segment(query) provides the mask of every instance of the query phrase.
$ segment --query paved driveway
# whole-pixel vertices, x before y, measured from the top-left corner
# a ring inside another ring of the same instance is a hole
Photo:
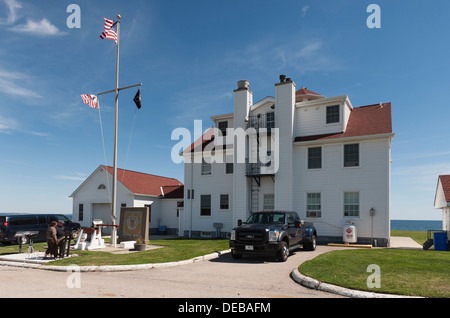
[[[103,272],[79,273],[81,288],[68,288],[67,279],[75,277],[70,273],[0,266],[0,297],[98,297],[140,297],[205,298],[256,298],[325,297],[339,297],[339,296],[305,288],[292,280],[290,276],[291,271],[301,263],[327,251],[341,249],[336,247],[318,246],[316,251],[312,252],[296,251],[284,264],[268,258],[244,257],[240,260],[234,260],[229,253],[223,255],[215,259],[180,266],[127,272]]]

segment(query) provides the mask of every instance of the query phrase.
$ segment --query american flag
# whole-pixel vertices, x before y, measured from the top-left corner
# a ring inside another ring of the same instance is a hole
[[[117,45],[117,37],[118,39],[117,32],[117,22],[113,22],[113,20],[110,20],[106,18],[104,18],[105,22],[105,29],[100,36],[100,38],[105,39],[110,39],[114,40]]]
[[[94,95],[92,95],[82,94],[81,96],[85,104],[86,104],[93,108],[99,109],[98,97]]]

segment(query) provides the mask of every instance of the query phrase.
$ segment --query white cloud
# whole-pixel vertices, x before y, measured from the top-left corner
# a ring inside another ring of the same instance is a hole
[[[17,14],[16,9],[18,9],[22,8],[21,4],[19,3],[15,0],[3,0],[9,11],[7,16],[6,19],[0,19],[0,24],[5,24],[9,25],[14,23],[15,22],[17,18]]]
[[[396,166],[394,161],[392,168],[392,184],[402,189],[416,190],[434,192],[437,182],[438,176],[444,174],[450,174],[450,163],[447,161],[441,161],[439,162],[421,163],[414,165],[408,165]]]
[[[205,84],[176,92],[173,96],[173,108],[175,115],[169,119],[170,122],[173,127],[184,127],[189,129],[193,128],[194,120],[205,120],[203,123],[203,130],[210,128],[213,124],[209,116],[221,113],[220,109],[220,105],[232,105],[233,97],[234,95],[230,92],[225,91],[214,84],[207,83]]]
[[[0,133],[9,134],[13,133],[11,132],[15,130],[16,130],[18,126],[17,122],[11,119],[3,117],[0,114]]]
[[[307,5],[303,7],[302,10],[302,17],[305,17],[306,15],[306,13],[310,7],[311,6]]]
[[[59,176],[54,176],[54,178],[62,180],[79,181],[83,181],[87,178],[84,177],[72,176],[61,175],[57,175]]]
[[[36,98],[43,98],[40,95],[30,90],[20,86],[3,78],[0,77],[0,91],[7,94],[25,97]]]
[[[260,72],[267,70],[274,70],[281,71],[288,70],[291,75],[294,71],[298,76],[307,72],[337,71],[345,69],[344,63],[334,54],[331,51],[324,41],[316,38],[308,38],[303,40],[300,35],[297,41],[286,41],[281,38],[267,38],[258,42],[251,43],[246,47],[241,50],[228,51],[226,56],[223,60],[225,64],[230,65],[235,69]]]
[[[323,47],[323,45],[322,41],[315,41],[308,43],[303,47],[300,50],[296,55],[296,58],[310,58],[314,57],[319,50]]]
[[[44,18],[38,22],[28,19],[26,24],[18,25],[16,26],[11,28],[12,31],[23,33],[28,33],[38,35],[61,35],[66,33],[62,32],[55,26],[49,21]]]
[[[5,134],[9,135],[17,132],[20,133],[33,135],[39,137],[49,137],[51,133],[41,132],[35,131],[24,128],[20,123],[13,119],[5,117],[1,115],[0,116],[0,134]]]
[[[15,83],[14,81],[19,81],[23,83],[30,78],[22,73],[6,71],[0,68],[0,92],[7,93],[5,94],[16,96],[30,98],[34,99],[38,98],[39,100],[42,96],[35,92],[20,85]]]
[[[36,21],[31,19],[27,19],[27,23],[23,24],[14,25],[18,18],[17,10],[22,8],[22,5],[16,0],[2,0],[5,5],[6,5],[8,13],[6,18],[0,18],[0,25],[11,25],[10,30],[17,32],[24,33],[39,35],[52,36],[66,34],[58,29],[58,28],[45,18],[39,21]],[[2,8],[0,5],[0,13]]]

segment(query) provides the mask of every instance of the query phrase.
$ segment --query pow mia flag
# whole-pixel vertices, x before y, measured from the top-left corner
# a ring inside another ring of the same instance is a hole
[[[134,98],[135,99],[133,99],[138,109],[141,109],[141,98],[140,89],[139,89]]]

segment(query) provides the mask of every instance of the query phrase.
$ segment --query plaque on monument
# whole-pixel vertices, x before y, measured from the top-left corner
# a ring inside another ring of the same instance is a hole
[[[118,242],[129,241],[135,241],[139,238],[148,245],[149,221],[149,211],[148,207],[137,208],[127,207],[122,207],[120,214],[120,225],[119,229]]]

